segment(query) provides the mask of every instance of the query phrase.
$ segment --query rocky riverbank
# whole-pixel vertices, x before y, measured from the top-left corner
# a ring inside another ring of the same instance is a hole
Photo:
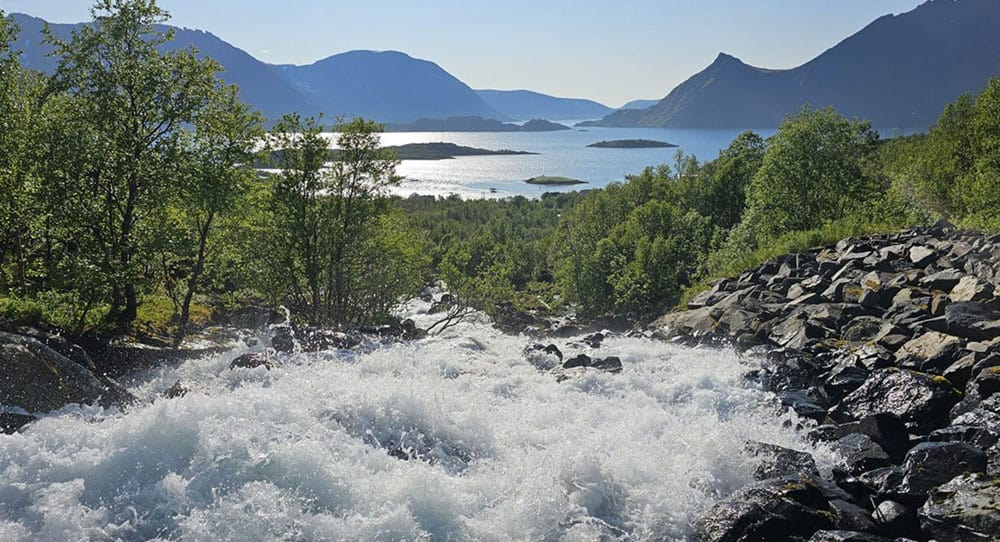
[[[700,539],[711,541],[763,540],[858,541],[901,540],[997,540],[1000,529],[1000,315],[1000,235],[988,236],[939,224],[934,227],[842,241],[832,246],[784,256],[734,278],[719,280],[688,304],[688,310],[666,314],[651,325],[660,338],[710,344],[727,343],[764,361],[749,376],[780,397],[781,404],[810,421],[802,428],[813,441],[825,443],[843,458],[839,467],[822,478],[807,453],[753,444],[770,468],[762,469],[760,480],[715,505],[695,526]]]

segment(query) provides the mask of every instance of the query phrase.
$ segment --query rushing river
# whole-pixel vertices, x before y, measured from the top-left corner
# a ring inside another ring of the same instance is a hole
[[[526,360],[521,351],[530,339],[504,335],[481,322],[463,324],[440,335],[412,343],[373,346],[361,352],[333,351],[279,358],[276,369],[229,369],[230,361],[247,347],[150,372],[131,382],[131,389],[143,402],[125,412],[70,406],[29,426],[22,434],[0,435],[0,541],[119,540],[485,540],[682,540],[690,535],[690,522],[715,500],[750,480],[754,464],[743,449],[749,439],[809,450],[788,415],[777,415],[773,398],[742,381],[746,366],[732,352],[689,348],[644,338],[611,337],[596,351],[572,339],[553,340],[566,354],[619,355],[625,368],[619,375],[577,368],[566,381]],[[180,378],[190,393],[168,400],[160,394]]]

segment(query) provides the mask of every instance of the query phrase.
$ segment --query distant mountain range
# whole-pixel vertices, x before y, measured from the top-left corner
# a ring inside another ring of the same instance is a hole
[[[656,104],[659,100],[653,99],[639,99],[628,102],[619,108],[619,110],[636,109],[644,109],[652,106]]]
[[[577,120],[601,118],[613,112],[612,108],[592,100],[567,98],[560,98],[528,90],[475,90],[476,94],[491,107],[516,120],[538,119],[542,118],[550,120]]]
[[[175,39],[168,47],[183,48],[194,45],[203,55],[211,57],[223,66],[222,79],[240,87],[241,98],[261,111],[272,120],[293,110],[310,116],[322,112],[330,116],[365,117],[388,123],[403,123],[423,119],[443,119],[451,117],[476,117],[499,121],[537,119],[590,119],[602,117],[614,110],[590,100],[565,99],[528,91],[475,91],[433,62],[413,58],[401,52],[352,51],[335,55],[306,66],[272,65],[263,62],[208,32],[172,27],[162,27],[174,29]],[[52,50],[41,43],[44,20],[22,14],[13,14],[22,31],[15,46],[22,51],[22,65],[50,74],[55,69],[56,59],[46,55]],[[72,31],[83,24],[52,24],[51,28],[61,39],[68,39]]]
[[[590,125],[689,128],[769,128],[777,126],[785,115],[795,112],[807,103],[814,107],[833,105],[841,115],[869,119],[875,127],[925,130],[936,121],[945,106],[963,93],[980,92],[990,78],[1000,75],[1000,0],[931,0],[909,12],[897,16],[885,15],[804,65],[788,70],[770,70],[749,66],[733,56],[721,54],[709,67],[688,79],[651,107],[639,110],[620,110]]]

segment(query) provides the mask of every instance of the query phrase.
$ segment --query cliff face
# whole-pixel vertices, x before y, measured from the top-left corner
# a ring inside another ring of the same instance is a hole
[[[774,128],[782,118],[808,104],[814,107],[834,106],[843,116],[869,119],[875,127],[924,130],[936,120],[945,106],[963,93],[979,92],[990,78],[1000,74],[1000,2],[991,0],[932,0],[905,14],[882,17],[804,65],[788,70],[768,70],[750,66],[733,57],[722,53],[709,67],[690,78],[652,107],[637,111],[619,111],[606,117],[597,125],[685,128]]]

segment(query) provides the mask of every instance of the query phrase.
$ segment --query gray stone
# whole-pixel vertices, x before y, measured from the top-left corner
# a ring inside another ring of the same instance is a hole
[[[955,285],[965,276],[965,273],[957,269],[950,268],[928,275],[919,280],[921,285],[930,289],[945,292],[950,292]]]
[[[831,449],[839,456],[846,471],[851,474],[855,475],[878,468],[890,465],[890,458],[881,447],[865,434],[853,433],[847,435],[831,444]]]
[[[904,493],[920,496],[925,494],[930,490],[947,482],[960,474],[972,472],[985,473],[987,466],[987,456],[982,450],[963,442],[923,442],[908,451],[903,465],[904,477],[899,490]]]
[[[977,474],[964,474],[933,490],[928,500],[919,511],[921,526],[928,535],[940,541],[975,542],[995,540],[1000,530],[1000,477]]]
[[[861,419],[867,416],[883,413],[895,414],[911,429],[927,432],[947,425],[950,408],[960,401],[961,395],[946,379],[912,371],[887,368],[873,371],[863,385],[846,397],[830,411],[831,418],[842,422]]]
[[[986,303],[974,302],[956,302],[949,305],[944,312],[946,324],[949,332],[954,335],[975,340],[991,340],[1000,336],[1000,312]]]
[[[903,345],[896,353],[896,361],[903,361],[909,358],[915,358],[923,364],[954,355],[963,343],[959,338],[934,331],[930,331],[914,338]]]
[[[892,542],[892,539],[886,538],[868,533],[855,531],[841,530],[825,530],[818,531],[810,538],[808,542]]]
[[[61,355],[36,339],[8,333],[0,332],[0,357],[3,361],[3,374],[0,378],[0,403],[21,408],[30,413],[51,411],[72,403],[90,404],[95,402],[105,406],[124,406],[134,401],[134,397],[126,390],[109,379],[100,378],[86,368]]]
[[[973,276],[964,276],[951,291],[949,295],[950,299],[954,302],[983,301],[992,299],[994,295],[994,289],[992,285]]]
[[[793,537],[808,538],[816,531],[833,528],[827,501],[815,482],[807,477],[784,477],[754,483],[743,487],[727,498],[711,506],[703,516],[694,522],[696,539],[708,542],[727,542],[761,540],[789,540]]]
[[[746,449],[758,462],[754,472],[755,479],[760,480],[792,475],[806,475],[818,478],[819,473],[814,459],[810,454],[772,444],[753,441],[747,443]]]
[[[918,267],[924,267],[937,258],[937,254],[935,250],[929,247],[923,246],[914,246],[909,249],[908,255],[911,262]]]

